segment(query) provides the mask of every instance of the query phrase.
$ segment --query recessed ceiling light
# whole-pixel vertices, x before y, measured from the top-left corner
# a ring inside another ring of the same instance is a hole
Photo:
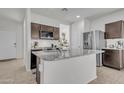
[[[80,15],[77,15],[76,18],[80,18]]]
[[[68,11],[68,9],[66,8],[62,8],[62,11]]]

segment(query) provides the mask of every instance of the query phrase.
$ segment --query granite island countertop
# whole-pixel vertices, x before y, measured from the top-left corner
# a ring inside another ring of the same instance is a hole
[[[44,60],[49,61],[53,61],[66,59],[76,57],[83,56],[87,56],[89,55],[102,53],[105,51],[99,50],[83,50],[83,52],[79,51],[77,51],[73,52],[68,50],[66,52],[65,50],[60,53],[60,51],[56,50],[47,50],[49,51],[46,50],[44,51],[33,51],[32,53],[38,57]]]

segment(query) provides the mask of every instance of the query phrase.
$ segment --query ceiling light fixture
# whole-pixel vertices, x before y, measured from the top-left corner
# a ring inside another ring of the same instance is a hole
[[[68,9],[66,8],[62,8],[62,11],[68,11]]]
[[[77,15],[76,18],[80,18],[80,15]]]

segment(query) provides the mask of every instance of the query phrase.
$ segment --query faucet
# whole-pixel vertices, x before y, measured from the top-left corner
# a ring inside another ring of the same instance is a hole
[[[61,57],[65,57],[61,48],[56,48],[57,51],[58,49],[58,55]]]

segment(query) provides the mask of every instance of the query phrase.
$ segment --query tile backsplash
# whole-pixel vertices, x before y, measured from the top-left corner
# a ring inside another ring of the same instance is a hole
[[[124,39],[107,39],[106,42],[106,47],[109,48],[118,48],[116,49],[120,48],[118,49],[123,48],[124,48]]]
[[[38,47],[51,47],[51,44],[57,45],[58,40],[32,40],[32,47],[33,47],[35,42],[38,42]]]

